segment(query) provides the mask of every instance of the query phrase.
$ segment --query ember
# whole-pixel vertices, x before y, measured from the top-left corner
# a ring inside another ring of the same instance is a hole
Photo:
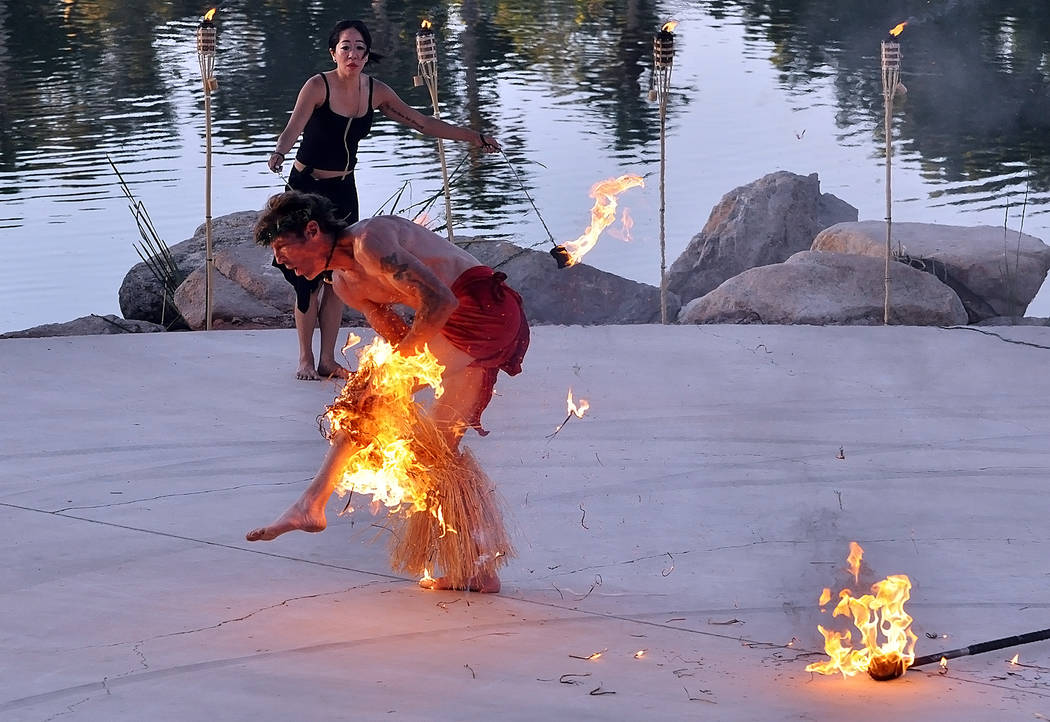
[[[872,585],[871,592],[856,599],[848,588],[839,591],[839,600],[831,616],[852,616],[853,622],[860,634],[862,646],[853,649],[851,631],[837,632],[818,625],[818,629],[825,639],[825,650],[830,660],[807,665],[806,670],[827,674],[842,673],[845,678],[865,671],[876,680],[887,680],[901,676],[914,660],[914,646],[917,638],[910,630],[912,619],[904,610],[904,605],[910,596],[911,581],[906,575],[892,575]],[[852,574],[858,574],[863,549],[852,542],[850,555],[847,560]],[[821,595],[821,606],[830,600],[830,589],[824,589]],[[878,639],[880,632],[886,640],[880,643]]]

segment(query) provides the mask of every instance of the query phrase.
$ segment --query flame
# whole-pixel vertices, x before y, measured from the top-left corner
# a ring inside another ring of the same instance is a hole
[[[826,605],[830,601],[831,597],[831,592],[830,588],[825,587],[822,592],[819,598],[818,605],[822,607]]]
[[[679,21],[671,20],[664,24],[661,29],[661,32],[666,32],[668,33],[673,32],[679,23]]]
[[[431,30],[433,24],[427,19],[423,19],[420,26],[422,30],[427,31]]]
[[[898,37],[902,33],[904,29],[908,22],[902,22],[890,30],[889,34],[894,37]]]
[[[948,666],[948,661],[946,657],[942,656],[939,663],[942,670],[946,670]]]
[[[850,552],[847,558],[847,563],[856,584],[859,580],[859,576],[860,566],[863,554],[863,550],[857,542],[850,541]]]
[[[218,8],[212,8],[204,14],[203,19],[204,22],[211,22]]]
[[[427,467],[416,457],[411,424],[414,392],[422,383],[433,388],[435,397],[442,395],[441,376],[444,369],[426,346],[419,354],[402,356],[386,341],[378,337],[358,352],[358,370],[343,388],[339,397],[326,413],[332,438],[341,433],[357,446],[350,451],[335,490],[342,496],[349,491],[372,495],[374,512],[381,504],[393,510],[426,511],[439,520],[443,533],[456,531],[445,526],[440,506],[435,507],[427,498]],[[367,384],[366,403],[348,403],[355,393],[360,395],[362,382]]]
[[[1015,654],[1013,658],[1010,661],[1010,663],[1015,665],[1019,663],[1019,654]]]
[[[856,599],[848,589],[840,590],[838,603],[831,616],[852,617],[854,625],[860,633],[860,645],[853,649],[851,631],[839,632],[817,625],[825,640],[825,651],[829,657],[828,661],[809,664],[805,670],[828,674],[841,673],[846,677],[871,670],[883,672],[897,668],[903,673],[914,660],[914,648],[917,638],[911,630],[912,617],[904,611],[904,604],[910,598],[911,580],[905,575],[892,575],[872,585],[871,592]],[[880,633],[886,638],[881,644],[878,639]]]
[[[434,581],[434,579],[427,568],[424,568],[423,577],[418,581],[423,582],[429,582]]]
[[[570,415],[574,415],[578,418],[583,418],[584,413],[589,409],[589,402],[583,398],[579,399],[579,405],[576,405],[573,401],[573,396],[571,386],[568,391],[567,400],[567,413]]]
[[[643,649],[637,651],[634,655],[634,659],[639,659],[645,656],[647,650]]]
[[[580,237],[574,241],[567,242],[561,245],[569,256],[566,266],[572,266],[579,262],[585,254],[593,248],[603,230],[615,220],[617,207],[617,195],[633,187],[644,186],[644,180],[638,175],[624,175],[617,178],[613,178],[598,182],[591,188],[589,196],[596,200],[591,212],[591,223]]]

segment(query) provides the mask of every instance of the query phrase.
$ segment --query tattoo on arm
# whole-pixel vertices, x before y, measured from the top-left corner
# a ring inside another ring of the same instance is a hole
[[[384,114],[393,119],[409,126],[421,132],[423,129],[423,122],[417,118],[413,118],[390,106],[390,104],[385,104],[380,108]]]

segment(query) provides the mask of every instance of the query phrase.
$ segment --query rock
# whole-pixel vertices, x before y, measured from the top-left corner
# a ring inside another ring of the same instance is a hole
[[[983,326],[1050,326],[1050,317],[1028,317],[1013,316],[1009,317],[993,317],[985,319],[974,325]]]
[[[140,262],[131,268],[124,279],[117,295],[121,312],[126,319],[139,319],[161,324],[163,304],[163,289],[145,263]],[[227,247],[252,243],[251,232],[260,211],[241,211],[212,219],[212,245],[213,257],[217,257],[219,251]],[[197,268],[205,265],[205,225],[201,224],[190,239],[168,247],[171,255],[180,270],[180,284]],[[169,308],[163,322],[171,328],[185,328],[185,324],[178,320],[172,326],[170,316],[173,310]]]
[[[780,170],[727,193],[715,207],[703,229],[692,239],[686,249],[672,264],[668,272],[668,288],[684,302],[706,294],[724,281],[750,268],[783,261],[796,252],[809,249],[817,233],[833,224],[857,220],[858,210],[831,194],[820,194],[817,173],[804,176]]]
[[[970,227],[920,223],[893,222],[893,252],[900,251],[912,258],[933,259],[943,263],[952,282],[961,286],[960,294],[973,322],[994,316],[1021,316],[1042,285],[1050,268],[1050,248],[1038,238],[1012,230],[1005,232],[1002,227],[984,226]],[[855,223],[841,223],[825,229],[814,239],[812,250],[860,254],[881,257],[885,256],[886,228],[884,221],[866,221]]]
[[[878,325],[883,323],[885,260],[866,256],[831,252],[803,251],[793,255],[785,262],[750,269],[728,280],[706,295],[687,304],[680,314],[679,323],[744,323],[842,325]],[[931,275],[899,263],[891,267],[890,323],[898,325],[957,325],[967,323],[966,311],[957,295]]]
[[[569,325],[658,323],[660,319],[660,291],[656,287],[622,278],[581,263],[565,269],[559,269],[555,260],[546,252],[522,248],[511,243],[464,239],[457,242],[481,262],[507,274],[509,284],[522,295],[530,325],[557,324]],[[669,293],[668,314],[671,320],[677,316],[680,306],[677,296]]]
[[[509,243],[459,237],[458,243],[482,262],[508,274],[510,284],[522,294],[531,324],[562,324],[651,323],[660,321],[659,289],[616,276],[583,264],[559,271],[554,259],[546,252],[524,249]],[[258,217],[257,211],[245,211],[213,219],[213,328],[263,328],[295,326],[292,311],[294,293],[278,269],[271,266],[272,251],[254,243],[251,232]],[[204,268],[204,226],[190,239],[170,248],[185,277],[176,292],[176,305],[183,323],[196,331],[205,327]],[[121,288],[121,310],[159,318],[161,294],[160,286],[142,262],[129,271]],[[364,315],[347,308],[343,316],[343,326],[365,326]],[[668,314],[673,319],[681,306],[675,294],[668,294]]]
[[[124,319],[111,314],[103,316],[92,314],[68,322],[39,325],[28,329],[0,334],[0,339],[53,337],[54,336],[70,336],[99,335],[125,333],[149,333],[165,331],[163,326],[144,321]]]

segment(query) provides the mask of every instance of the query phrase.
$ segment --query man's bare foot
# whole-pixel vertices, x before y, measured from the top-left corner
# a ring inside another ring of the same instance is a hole
[[[433,578],[425,577],[419,581],[419,585],[425,589],[467,591],[483,593],[499,593],[501,586],[500,581],[497,575],[491,572],[485,572],[470,579],[465,587],[453,585],[446,577]]]
[[[301,361],[296,373],[296,378],[299,380],[310,380],[315,381],[321,378],[314,369],[313,364],[313,360],[310,359],[306,361]]]
[[[319,364],[317,368],[317,378],[324,379],[330,379],[334,378],[347,379],[349,374],[348,370],[337,363],[333,363],[331,366],[324,364]]]
[[[326,519],[323,506],[317,511],[305,510],[297,503],[287,510],[270,525],[252,530],[246,534],[246,541],[267,541],[272,540],[287,532],[297,530],[308,532],[322,532],[326,527]]]

